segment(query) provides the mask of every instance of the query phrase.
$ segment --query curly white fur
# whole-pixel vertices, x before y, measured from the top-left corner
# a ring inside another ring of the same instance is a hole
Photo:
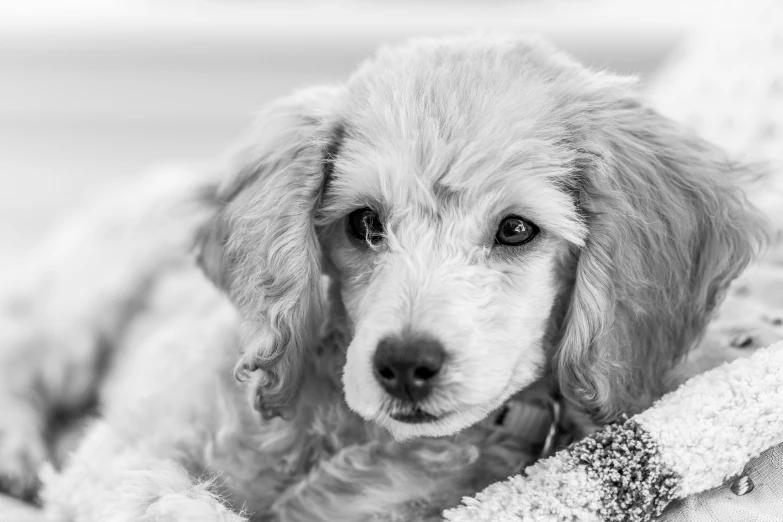
[[[81,406],[98,396],[103,415],[60,474],[49,473],[44,495],[51,517],[73,521],[171,519],[226,520],[243,516],[259,520],[406,520],[436,518],[442,509],[530,461],[532,452],[486,416],[515,394],[543,377],[601,421],[643,408],[666,389],[666,373],[697,340],[728,284],[745,266],[764,239],[764,221],[745,200],[739,185],[755,171],[727,161],[721,151],[644,106],[630,80],[588,71],[543,43],[506,36],[420,41],[380,52],[345,84],[307,90],[273,104],[225,168],[217,190],[185,176],[134,234],[120,238],[111,231],[127,217],[106,212],[103,236],[73,242],[64,260],[43,270],[4,317],[2,402],[19,412],[0,421],[2,440],[20,440],[0,467],[8,482],[29,492],[44,451],[45,414],[55,408]],[[408,405],[390,399],[372,376],[371,357],[380,337],[408,330],[424,331],[445,345],[447,360],[431,396],[417,405],[437,420],[411,425],[390,416]],[[378,245],[357,244],[346,237],[346,215],[362,206],[378,210],[386,229]],[[493,239],[499,222],[507,215],[520,215],[540,226],[540,236],[522,248],[497,247]],[[200,266],[231,302],[202,278],[182,242],[197,235]],[[71,273],[62,268],[80,266],[88,258],[88,268]]]

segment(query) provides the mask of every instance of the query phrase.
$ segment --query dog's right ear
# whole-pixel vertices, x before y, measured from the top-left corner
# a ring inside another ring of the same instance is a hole
[[[257,117],[253,130],[230,156],[220,184],[214,191],[205,195],[204,200],[215,209],[214,219],[199,231],[198,244],[198,263],[209,278],[222,290],[230,292],[230,275],[235,264],[226,257],[232,204],[247,187],[256,184],[276,184],[287,185],[288,176],[294,174],[295,162],[310,159],[312,168],[319,169],[319,163],[324,160],[330,140],[329,134],[333,107],[339,89],[334,87],[320,87],[304,90],[274,102]],[[303,158],[306,153],[316,158]]]
[[[292,406],[300,386],[305,352],[314,341],[320,325],[324,298],[321,282],[322,257],[313,222],[313,213],[320,199],[325,174],[339,129],[335,114],[335,104],[340,92],[340,88],[314,88],[278,101],[260,115],[255,131],[230,161],[226,177],[211,199],[215,207],[214,217],[200,230],[198,262],[208,277],[229,295],[242,314],[248,333],[235,373],[241,378],[256,370],[261,370],[256,405],[267,417],[278,414]]]

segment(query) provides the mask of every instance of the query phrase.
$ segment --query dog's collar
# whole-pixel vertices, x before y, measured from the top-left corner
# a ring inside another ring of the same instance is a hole
[[[554,454],[557,446],[558,437],[561,433],[562,407],[562,403],[552,398],[547,403],[550,412],[551,420],[548,432],[539,458],[546,458]]]
[[[537,394],[530,396],[522,393],[509,400],[499,411],[495,418],[495,422],[504,432],[513,434],[532,446],[539,449],[537,459],[546,458],[554,454],[561,441],[566,434],[562,427],[563,407],[561,401],[552,396]]]

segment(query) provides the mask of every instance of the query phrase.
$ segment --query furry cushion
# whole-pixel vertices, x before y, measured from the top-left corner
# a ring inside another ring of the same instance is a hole
[[[671,500],[702,492],[720,485],[726,478],[739,474],[749,460],[783,441],[783,341],[770,347],[758,350],[752,357],[740,359],[693,378],[680,388],[661,399],[653,407],[621,424],[611,425],[550,458],[539,462],[526,470],[525,474],[491,486],[474,498],[466,499],[462,507],[446,511],[445,518],[451,522],[504,521],[608,521],[642,522],[660,514]]]

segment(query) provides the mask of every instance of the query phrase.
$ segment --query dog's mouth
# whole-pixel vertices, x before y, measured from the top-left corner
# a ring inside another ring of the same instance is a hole
[[[417,408],[409,412],[404,412],[394,413],[390,415],[393,420],[409,424],[419,424],[437,421],[440,418]]]

